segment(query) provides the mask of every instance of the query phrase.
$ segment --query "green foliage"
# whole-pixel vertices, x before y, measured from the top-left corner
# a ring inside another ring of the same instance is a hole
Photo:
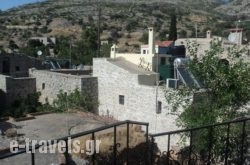
[[[68,37],[62,36],[60,36],[56,39],[57,41],[54,47],[54,53],[59,57],[57,58],[66,59],[64,58],[68,59],[69,58],[70,50],[70,38]]]
[[[204,85],[205,92],[199,92],[193,87],[190,88],[185,92],[181,94],[185,95],[190,94],[195,95],[193,104],[187,107],[180,116],[181,125],[185,127],[191,127],[214,123],[221,121],[229,121],[236,118],[244,115],[244,111],[239,111],[239,108],[246,105],[250,99],[250,89],[248,84],[250,83],[250,65],[240,58],[244,54],[246,50],[244,49],[239,50],[235,47],[230,48],[227,50],[228,54],[227,60],[220,57],[222,53],[226,51],[221,47],[221,43],[217,41],[211,42],[211,48],[206,54],[202,56],[197,54],[197,48],[194,44],[189,46],[188,48],[191,53],[191,57],[192,59],[189,64],[189,69],[195,76],[201,80]]]
[[[67,93],[60,90],[56,100],[54,100],[53,105],[55,111],[59,112],[63,112],[67,110],[69,108],[77,109],[81,109],[89,111],[92,111],[92,103],[90,99],[90,98],[85,95],[80,91],[77,89],[75,89],[72,93],[68,94]]]
[[[75,44],[72,48],[72,52],[73,62],[77,64],[92,64],[92,58],[96,56],[98,47],[98,31],[96,27],[87,27],[83,32],[81,36],[81,39],[75,43]]]
[[[144,32],[142,36],[139,40],[141,42],[145,44],[149,43],[148,42],[148,32]]]
[[[133,32],[136,28],[138,25],[139,25],[137,20],[129,20],[126,26],[127,27],[125,27],[128,32]]]
[[[244,116],[244,115],[249,113],[249,109],[242,110],[249,101],[250,99],[250,90],[249,86],[250,80],[250,64],[243,60],[242,55],[246,53],[246,49],[237,49],[237,47],[232,47],[225,50],[221,47],[221,42],[217,41],[213,41],[211,44],[211,49],[203,55],[197,54],[197,43],[189,43],[188,49],[191,55],[191,60],[188,66],[189,70],[203,83],[204,89],[198,89],[194,87],[184,87],[173,92],[172,90],[171,97],[167,97],[169,102],[172,102],[172,111],[178,109],[178,105],[184,105],[184,109],[180,114],[178,120],[179,125],[186,128],[191,128],[221,122],[230,121]],[[214,144],[212,153],[216,156],[219,156],[225,148],[225,142],[224,144],[227,129],[222,127],[213,130],[213,133],[209,132],[212,130],[206,130],[198,131],[195,135],[195,141],[194,143],[198,149],[206,148],[208,144],[207,143],[208,138],[211,134],[213,135],[212,140]],[[230,129],[232,138],[231,147],[235,147],[237,143],[237,138],[240,136],[238,132],[242,127],[242,125],[236,125]],[[222,52],[227,52],[227,60],[221,58]],[[191,95],[193,98],[193,102],[189,101]]]
[[[159,39],[162,41],[167,40],[167,34],[169,33],[168,30],[163,30],[161,31],[160,31],[159,35]]]
[[[43,44],[43,43],[38,40],[29,40],[26,47],[24,47],[20,48],[20,53],[21,53],[31,56],[36,57],[38,56],[37,53],[39,50],[43,52],[43,55],[49,55],[49,48],[44,45]]]
[[[16,41],[10,40],[9,43],[9,48],[14,49],[18,49],[20,47],[14,42]]]
[[[38,112],[38,107],[42,106],[41,105],[40,101],[39,103],[39,98],[41,94],[38,92],[36,93],[30,94],[24,99],[22,99],[14,101],[9,111],[7,111],[7,114],[17,118],[17,117],[21,117],[27,115],[25,114],[31,113]]]
[[[100,53],[101,51],[101,56],[104,57],[110,57],[110,52],[112,44],[103,44],[102,46],[101,44]]]
[[[167,39],[175,41],[177,38],[177,24],[176,17],[175,13],[171,15],[171,21],[169,31],[169,38]]]

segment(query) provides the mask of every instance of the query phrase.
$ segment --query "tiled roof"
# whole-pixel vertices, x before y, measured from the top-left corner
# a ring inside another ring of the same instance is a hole
[[[173,43],[173,41],[155,41],[155,45],[162,46],[163,47],[167,47]]]

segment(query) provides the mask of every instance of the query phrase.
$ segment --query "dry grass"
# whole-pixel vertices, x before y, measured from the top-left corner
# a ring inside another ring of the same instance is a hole
[[[95,134],[95,140],[99,140],[101,141],[100,146],[100,150],[99,154],[104,155],[108,155],[112,153],[113,151],[111,147],[112,146],[114,145],[114,134],[113,129],[109,129],[104,132]],[[129,147],[132,148],[133,148],[139,144],[145,142],[145,135],[140,126],[130,124],[129,133]],[[119,126],[121,127],[117,127],[116,139],[116,143],[117,143],[121,144],[117,147],[117,151],[120,152],[126,148],[127,142],[127,127],[125,127]],[[86,141],[88,140],[92,140],[91,135],[87,135],[89,136],[85,136],[75,139],[74,139],[71,141],[78,140],[81,142],[80,145],[80,149],[86,151]],[[75,153],[73,152],[72,155],[81,158],[85,158],[87,157],[86,153]],[[72,151],[75,149],[73,145],[72,146]]]

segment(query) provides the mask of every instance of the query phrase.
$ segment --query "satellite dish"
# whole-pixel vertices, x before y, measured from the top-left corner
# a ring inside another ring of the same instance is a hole
[[[42,51],[39,50],[37,53],[38,56],[41,56],[42,55]]]
[[[231,42],[236,42],[236,38],[237,38],[235,33],[231,33],[230,35],[229,33],[228,40]]]

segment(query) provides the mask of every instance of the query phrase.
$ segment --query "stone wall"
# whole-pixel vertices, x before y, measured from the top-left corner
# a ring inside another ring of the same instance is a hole
[[[33,78],[16,78],[8,77],[6,78],[7,90],[7,104],[10,105],[13,101],[22,99],[27,97],[28,94],[31,94],[36,92],[36,88],[35,81],[37,81]]]
[[[41,92],[40,102],[44,103],[48,103],[52,104],[54,100],[55,98],[56,100],[58,92],[61,90],[64,92],[70,93],[74,91],[77,88],[81,91],[89,95],[90,95],[91,99],[96,103],[93,110],[96,111],[97,107],[98,89],[97,82],[97,78],[93,77],[89,75],[82,75],[80,76],[68,74],[64,74],[62,73],[43,70],[30,69],[29,72],[30,76],[36,78],[36,85],[37,91]]]
[[[0,74],[0,109],[4,109],[5,108],[6,96],[6,77],[8,77]]]
[[[93,61],[93,76],[98,77],[99,99],[99,114],[112,116],[119,120],[132,120],[144,122],[149,122],[149,133],[156,133],[175,130],[178,129],[175,123],[177,116],[170,113],[169,107],[166,101],[165,94],[165,86],[153,86],[139,85],[138,80],[138,75],[130,73],[122,68],[112,64],[107,59],[95,58]],[[163,138],[157,138],[157,141],[161,148],[163,150],[167,149],[167,137]],[[161,107],[162,109],[161,113],[157,114],[156,112],[157,106],[157,101],[160,101],[162,105]],[[124,97],[124,104],[119,103],[119,98]],[[179,140],[176,138],[170,144],[174,144]]]
[[[6,76],[0,75],[0,96],[1,100],[0,103],[0,107],[9,107],[15,100],[19,100],[27,97],[28,94],[34,93],[36,92],[35,79],[33,78],[13,78],[9,76]]]
[[[24,55],[19,55],[11,54],[5,55],[1,54],[0,57],[0,73],[2,73],[10,75],[13,77],[21,77],[28,76],[28,69],[34,67],[35,67],[38,69],[39,69],[43,68],[41,60]]]

